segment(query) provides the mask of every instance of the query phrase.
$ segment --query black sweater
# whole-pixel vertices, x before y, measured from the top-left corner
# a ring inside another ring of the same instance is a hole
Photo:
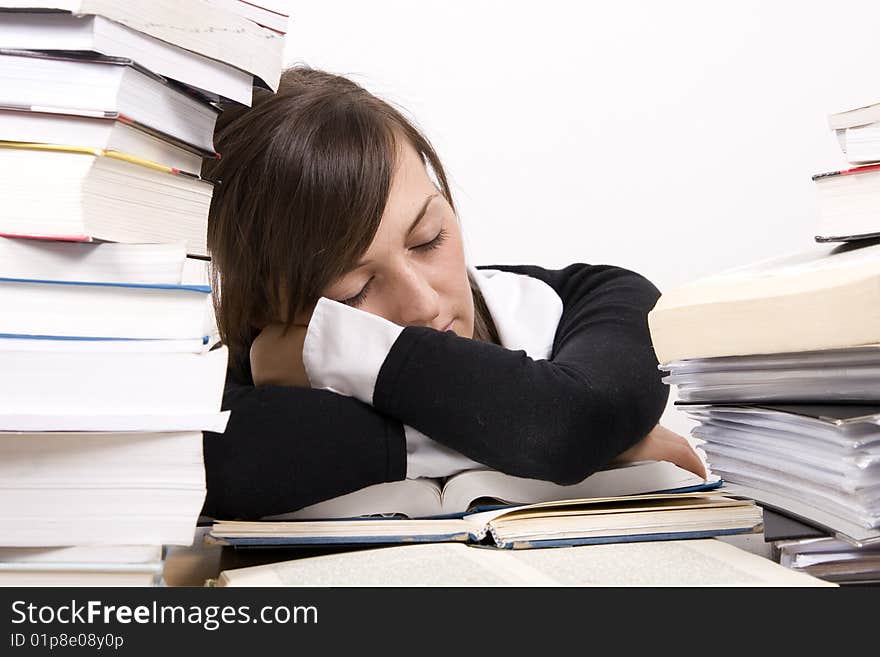
[[[574,264],[557,271],[534,266],[497,265],[482,267],[529,275],[548,283],[564,302],[549,360],[533,360],[524,353],[423,327],[406,327],[397,339],[378,373],[372,405],[327,390],[255,385],[228,378],[222,407],[232,412],[225,434],[205,433],[204,448],[208,495],[202,512],[210,517],[252,519],[294,510],[377,483],[399,480],[406,477],[405,424],[489,467],[509,474],[568,484],[577,483],[645,436],[656,424],[665,407],[669,390],[661,382],[647,324],[647,314],[659,296],[657,288],[639,274],[613,266]]]

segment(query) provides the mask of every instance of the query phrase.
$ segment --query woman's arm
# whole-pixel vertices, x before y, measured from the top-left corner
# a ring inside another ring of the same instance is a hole
[[[529,266],[498,266],[490,267],[536,277],[553,287],[564,303],[550,360],[533,360],[522,351],[514,351],[422,327],[401,328],[382,319],[323,298],[318,302],[306,339],[305,366],[313,385],[355,397],[474,460],[510,474],[569,484],[578,482],[645,437],[656,424],[665,406],[668,391],[661,381],[645,318],[660,294],[654,285],[638,274],[618,267],[577,264],[555,271]],[[365,344],[390,344],[380,355],[365,356]]]
[[[224,434],[205,433],[204,446],[207,492],[203,514],[216,518],[233,519],[252,519],[291,511],[374,484],[402,479],[406,476],[406,450],[403,426],[398,420],[385,416],[370,406],[355,399],[316,389],[291,387],[243,385],[229,381],[225,390],[223,408],[232,411]]]

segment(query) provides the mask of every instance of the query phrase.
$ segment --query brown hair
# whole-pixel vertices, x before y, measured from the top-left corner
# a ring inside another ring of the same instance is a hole
[[[277,94],[255,89],[253,107],[225,109],[215,129],[215,146],[223,157],[205,163],[204,175],[217,181],[210,209],[207,240],[212,259],[214,302],[221,338],[230,350],[230,364],[234,378],[250,381],[249,348],[262,327],[269,322],[287,321],[318,300],[326,286],[351,269],[373,240],[385,208],[397,159],[396,135],[406,139],[433,170],[443,197],[455,208],[442,164],[428,140],[401,112],[345,77],[299,65],[283,72]],[[474,339],[499,342],[491,317],[475,283],[470,280],[475,304]]]

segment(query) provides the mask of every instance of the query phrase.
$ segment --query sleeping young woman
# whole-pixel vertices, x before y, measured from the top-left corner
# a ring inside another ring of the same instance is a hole
[[[344,77],[300,66],[285,71],[277,94],[257,93],[253,107],[223,113],[214,140],[223,157],[206,166],[206,174],[218,181],[211,207],[207,241],[213,257],[215,301],[221,336],[231,355],[223,408],[233,411],[225,434],[206,434],[204,443],[208,493],[203,513],[213,517],[250,519],[287,512],[374,484],[421,476],[442,477],[473,468],[490,468],[514,475],[572,485],[613,461],[666,460],[704,476],[702,461],[684,438],[656,424],[667,401],[645,319],[660,293],[637,273],[613,266],[576,264],[555,271],[532,265],[473,266],[466,258],[461,228],[444,170],[428,140],[396,109]]]

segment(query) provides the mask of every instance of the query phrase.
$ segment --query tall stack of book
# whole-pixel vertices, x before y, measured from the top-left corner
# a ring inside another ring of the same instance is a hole
[[[206,227],[213,185],[199,176],[203,157],[215,157],[212,138],[220,100],[250,104],[254,82],[277,89],[283,37],[209,1],[3,0],[0,4],[0,288],[0,370],[6,373],[0,384],[0,585],[138,585],[160,583],[166,546],[191,544],[205,494],[201,431],[223,432],[229,414],[219,411],[228,353],[217,342],[207,271]]]
[[[654,346],[668,384],[677,386],[680,406],[698,423],[691,433],[702,442],[714,470],[728,482],[726,489],[808,522],[837,537],[830,553],[843,554],[863,582],[867,569],[880,579],[874,546],[880,545],[880,239],[880,141],[871,136],[880,132],[880,105],[832,115],[830,121],[853,168],[814,176],[818,195],[819,222],[813,249],[751,264],[700,280],[664,293],[648,317]],[[847,581],[843,570],[834,570],[836,581]],[[811,564],[821,551],[812,546]]]

